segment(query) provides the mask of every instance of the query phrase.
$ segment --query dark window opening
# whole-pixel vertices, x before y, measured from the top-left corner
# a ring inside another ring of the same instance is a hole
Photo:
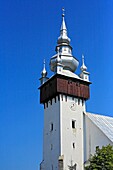
[[[51,151],[53,149],[53,145],[51,143]]]
[[[75,148],[75,143],[73,143],[73,148]]]
[[[50,126],[50,131],[53,131],[53,123],[51,123]]]
[[[75,129],[76,127],[76,121],[74,120],[72,120],[72,128]]]

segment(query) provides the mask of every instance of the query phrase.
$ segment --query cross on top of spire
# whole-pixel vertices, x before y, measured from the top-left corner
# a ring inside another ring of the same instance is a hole
[[[65,10],[66,9],[62,8],[62,22],[60,31],[60,35],[57,42],[59,44],[65,43],[69,45],[70,43],[70,39],[67,35],[67,30],[65,20],[65,16],[64,18],[65,14],[65,12],[64,14]]]
[[[65,15],[65,8],[63,6],[62,11],[62,17],[66,16]]]

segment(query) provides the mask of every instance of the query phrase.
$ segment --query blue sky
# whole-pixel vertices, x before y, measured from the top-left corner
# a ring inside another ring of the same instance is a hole
[[[4,0],[0,0],[0,88],[0,163],[0,170],[37,170],[42,159],[42,145],[43,123],[43,107],[39,102],[39,90],[38,92],[40,73],[43,67],[43,59],[46,58],[46,68],[50,77],[53,73],[49,69],[49,61],[51,56],[55,54],[55,50],[56,42],[60,32],[62,7],[65,7],[66,11],[66,22],[68,30],[68,35],[71,39],[71,44],[73,48],[73,54],[80,62],[79,68],[76,73],[79,74],[80,70],[81,60],[81,55],[85,54],[85,62],[90,73],[90,80],[92,81],[91,90],[91,96],[89,101],[87,101],[87,111],[113,116],[113,98],[112,100],[113,92],[112,88],[113,86],[113,34],[113,0],[105,1],[107,0],[61,0]]]

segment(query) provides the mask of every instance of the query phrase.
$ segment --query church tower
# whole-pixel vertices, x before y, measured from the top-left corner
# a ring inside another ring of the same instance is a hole
[[[84,127],[84,123],[83,119],[85,110],[85,101],[89,99],[89,87],[90,83],[89,78],[89,73],[85,70],[88,70],[84,63],[84,56],[82,56],[82,61],[81,72],[79,76],[74,73],[78,66],[79,62],[72,54],[72,48],[70,44],[70,39],[67,34],[67,30],[65,20],[65,15],[63,10],[62,18],[62,22],[60,32],[60,36],[58,37],[56,49],[56,54],[50,58],[50,69],[54,73],[52,77],[48,79],[47,77],[47,73],[45,69],[45,62],[44,64],[44,68],[42,72],[42,76],[40,79],[41,83],[40,90],[40,103],[44,105],[44,122],[43,145],[43,159],[40,165],[40,170],[67,170],[71,169],[75,170],[83,170],[84,168]]]

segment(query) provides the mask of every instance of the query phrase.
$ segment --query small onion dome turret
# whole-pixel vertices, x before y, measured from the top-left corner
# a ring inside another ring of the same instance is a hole
[[[45,61],[44,59],[43,66],[44,64],[43,69],[41,73],[42,77],[46,77],[47,76],[47,72],[45,68]]]
[[[84,59],[84,55],[82,55],[82,64],[81,68],[80,68],[82,72],[87,70],[87,67],[85,66]]]

